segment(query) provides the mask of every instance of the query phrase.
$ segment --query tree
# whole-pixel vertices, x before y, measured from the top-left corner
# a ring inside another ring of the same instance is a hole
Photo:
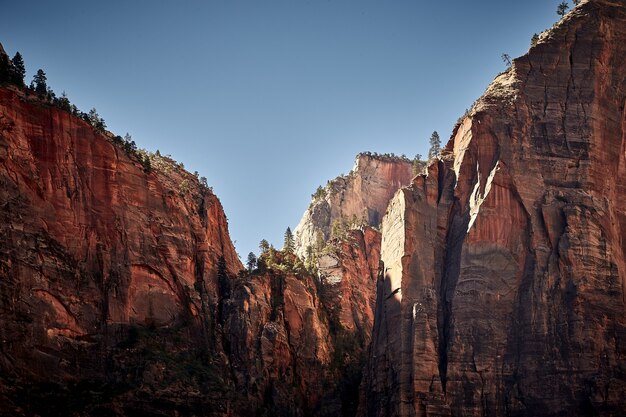
[[[577,5],[580,3],[580,0],[572,0],[574,5],[576,6]]]
[[[106,129],[106,125],[104,119],[100,117],[96,109],[92,108],[89,112],[87,118],[87,120],[93,127],[102,132]]]
[[[439,135],[437,131],[433,131],[433,132],[429,141],[430,145],[428,156],[429,160],[436,157],[440,153],[441,149],[441,143]]]
[[[501,56],[502,61],[504,62],[507,67],[510,67],[512,63],[510,55],[503,53]]]
[[[247,261],[246,263],[248,270],[248,271],[252,272],[255,268],[257,263],[257,258],[253,252],[250,252],[247,257]]]
[[[35,88],[35,92],[39,95],[43,95],[42,96],[47,94],[47,78],[45,73],[42,69],[38,69],[37,73],[34,75],[33,79],[33,83]]]
[[[539,39],[539,37],[536,32],[532,37],[531,40],[531,46],[535,46],[537,43]]]
[[[25,65],[22,56],[18,51],[12,59],[13,69],[13,83],[14,83],[20,86],[24,86],[24,80],[26,72]]]
[[[562,1],[557,7],[557,14],[562,17],[563,16],[566,14],[568,9],[569,9],[569,5],[564,1]]]
[[[414,176],[419,174],[423,168],[424,164],[422,160],[422,155],[420,154],[416,154],[412,162],[412,166],[413,174]]]
[[[289,226],[287,228],[284,235],[284,242],[283,251],[290,254],[294,252],[295,248],[295,244],[293,235],[291,230]]]
[[[266,239],[262,239],[259,244],[259,250],[260,248],[261,255],[267,254],[270,248],[270,246],[267,240]]]
[[[63,91],[61,96],[56,102],[57,107],[61,109],[66,111],[71,112],[72,110],[71,104],[65,92],[66,91]]]

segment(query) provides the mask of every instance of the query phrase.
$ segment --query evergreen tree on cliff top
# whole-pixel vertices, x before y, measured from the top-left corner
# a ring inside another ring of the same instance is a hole
[[[47,78],[45,72],[41,69],[39,69],[33,78],[33,82],[35,86],[35,92],[40,95],[46,95],[47,93]]]
[[[25,65],[22,56],[18,51],[12,59],[13,69],[13,83],[20,86],[24,86],[24,80],[26,72]]]
[[[428,154],[428,158],[429,160],[436,157],[440,152],[441,150],[441,143],[439,135],[437,131],[433,131],[433,132],[429,141],[430,145],[429,153]]]
[[[253,252],[250,252],[247,257],[247,262],[246,262],[248,270],[251,272],[254,270],[257,264],[257,258]]]
[[[262,239],[260,242],[259,247],[261,254],[262,255],[266,254],[269,252],[270,246],[267,240],[266,239]]]
[[[295,248],[295,244],[293,235],[291,230],[290,227],[287,227],[284,237],[284,244],[283,251],[290,254],[294,252]]]

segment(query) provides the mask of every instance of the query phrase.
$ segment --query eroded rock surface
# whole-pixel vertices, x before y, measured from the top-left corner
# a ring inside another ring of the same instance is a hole
[[[399,157],[382,156],[363,153],[357,156],[354,167],[347,175],[338,177],[327,184],[320,196],[315,196],[294,231],[297,253],[303,257],[307,257],[307,247],[317,248],[320,240],[327,241],[331,238],[332,227],[335,222],[342,219],[349,221],[353,219],[369,226],[378,227],[384,215],[390,200],[398,189],[409,184],[412,178],[412,165],[410,161]]]
[[[429,167],[428,176],[417,177],[411,187],[398,191],[383,222],[382,255],[386,275],[379,283],[374,332],[366,379],[367,403],[362,412],[370,416],[493,416],[622,415],[626,409],[626,375],[624,367],[626,339],[624,293],[626,266],[624,262],[626,159],[626,6],[623,2],[597,1],[584,2],[541,38],[528,54],[515,60],[511,69],[499,76],[456,130],[440,161]]]
[[[199,335],[186,348],[199,348],[211,356],[206,341],[215,337],[208,334],[214,327],[219,289],[217,277],[218,258],[224,257],[225,273],[233,275],[242,267],[228,234],[227,222],[220,203],[210,190],[167,158],[155,160],[152,171],[147,172],[135,156],[127,154],[108,137],[67,112],[49,106],[19,90],[0,88],[0,336],[0,368],[5,379],[1,381],[0,400],[4,412],[36,414],[46,410],[45,401],[35,400],[24,410],[26,395],[40,389],[52,397],[56,390],[87,380],[109,383],[108,374],[115,365],[116,345],[129,339],[138,326],[166,329],[181,327],[180,336]],[[112,378],[120,384],[147,380],[141,376]],[[171,397],[155,388],[156,396]]]

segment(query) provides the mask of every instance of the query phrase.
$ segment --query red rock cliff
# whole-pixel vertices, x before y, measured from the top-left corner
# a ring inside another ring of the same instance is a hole
[[[14,380],[0,382],[0,400],[4,413],[19,412],[20,406],[12,400],[25,400],[33,388],[22,380],[64,384],[92,376],[96,378],[107,373],[107,363],[115,362],[108,347],[125,338],[127,330],[135,324],[165,329],[185,323],[206,341],[213,338],[217,301],[220,297],[217,276],[218,258],[224,257],[226,273],[233,275],[242,268],[228,234],[228,226],[219,200],[193,177],[167,158],[154,157],[150,172],[105,136],[80,119],[15,90],[0,87],[0,268],[0,368],[3,376]],[[20,408],[28,415],[43,411]]]
[[[382,224],[382,257],[386,274],[379,284],[374,332],[365,386],[367,403],[361,412],[370,416],[530,416],[623,415],[626,410],[626,330],[625,325],[626,245],[626,6],[623,1],[585,1],[539,40],[526,56],[516,59],[510,69],[498,77],[456,130],[440,161],[430,166],[427,176],[416,178],[412,186],[397,193]]]

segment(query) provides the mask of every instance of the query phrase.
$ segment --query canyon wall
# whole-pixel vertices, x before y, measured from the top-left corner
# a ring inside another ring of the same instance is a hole
[[[114,144],[110,135],[99,132],[82,120],[47,104],[24,91],[10,88],[0,88],[0,271],[0,367],[2,371],[0,395],[4,413],[23,411],[21,400],[39,387],[66,387],[69,381],[95,380],[107,374],[114,355],[114,347],[139,326],[158,328],[184,327],[196,340],[190,346],[205,346],[213,331],[219,294],[217,276],[219,259],[223,257],[226,273],[234,276],[242,267],[228,234],[228,226],[220,202],[210,190],[167,157],[154,157],[151,170],[146,169],[133,154]],[[41,413],[36,407],[49,407],[35,401],[25,414]]]
[[[417,177],[411,186],[397,192],[383,221],[381,254],[385,273],[378,285],[375,324],[365,383],[366,401],[360,412],[369,416],[531,416],[624,415],[626,386],[625,252],[626,120],[626,4],[602,0],[582,3],[553,28],[540,36],[539,42],[496,79],[459,125],[439,161],[430,165],[427,175]]]
[[[354,167],[347,175],[341,176],[329,181],[327,185],[314,195],[310,205],[305,212],[300,222],[294,230],[296,250],[301,257],[307,257],[307,247],[316,248],[323,241],[328,241],[332,236],[333,225],[343,220],[348,222],[353,221],[378,228],[387,208],[388,203],[398,189],[409,184],[413,176],[411,161],[400,157],[365,153],[357,155]]]

